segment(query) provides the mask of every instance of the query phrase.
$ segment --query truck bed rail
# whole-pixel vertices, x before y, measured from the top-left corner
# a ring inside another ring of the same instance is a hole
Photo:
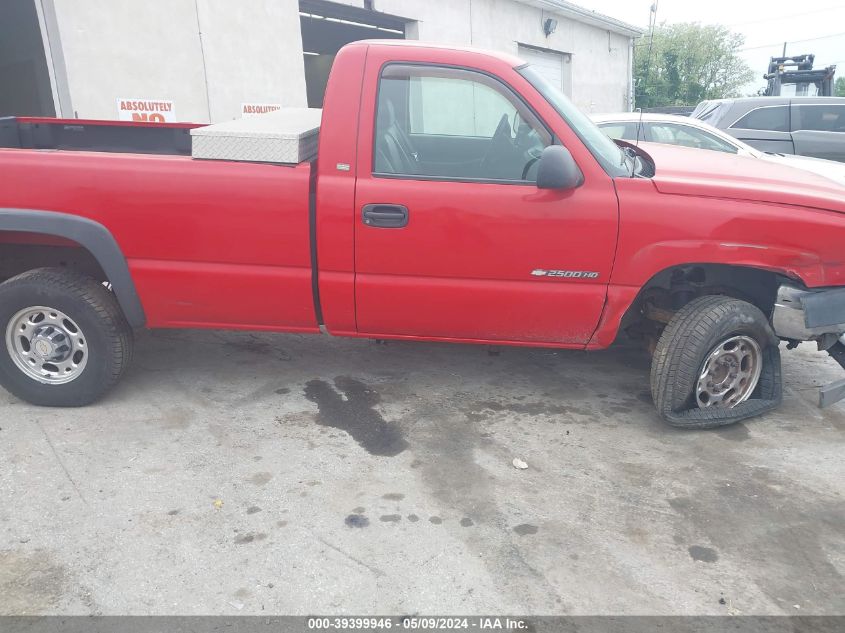
[[[190,123],[154,123],[23,117],[1,117],[0,122],[0,148],[65,150],[191,156],[190,130],[202,125]]]

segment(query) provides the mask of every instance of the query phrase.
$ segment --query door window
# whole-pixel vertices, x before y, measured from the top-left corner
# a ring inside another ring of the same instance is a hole
[[[789,131],[789,112],[787,106],[765,106],[750,111],[729,127],[733,128],[787,132]]]
[[[383,72],[379,84],[374,146],[374,174],[382,176],[402,176],[460,180],[535,181],[538,160],[543,149],[551,143],[551,135],[519,98],[497,80],[477,72],[448,68],[398,65],[389,65]]]
[[[818,104],[802,104],[793,106],[794,118],[793,130],[809,130],[822,131],[845,132],[845,104],[836,105]]]
[[[619,139],[628,140],[633,142],[636,140],[637,130],[639,126],[637,122],[608,122],[604,123],[599,123],[598,126],[604,133],[612,139]],[[641,129],[640,134],[640,140],[646,140]]]
[[[738,148],[710,133],[691,126],[669,123],[647,123],[653,142],[672,144],[695,148],[734,153],[738,153]]]

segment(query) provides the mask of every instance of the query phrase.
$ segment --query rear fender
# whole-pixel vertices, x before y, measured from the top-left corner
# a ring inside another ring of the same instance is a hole
[[[111,233],[100,223],[79,216],[56,212],[30,209],[0,208],[0,231],[39,234],[72,241],[87,249],[97,261],[110,282],[112,289],[129,324],[135,328],[143,327],[146,321],[145,314],[123,253]]]

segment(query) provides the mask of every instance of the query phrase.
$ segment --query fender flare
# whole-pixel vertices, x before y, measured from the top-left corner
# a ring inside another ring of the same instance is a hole
[[[146,319],[142,304],[124,256],[114,237],[105,226],[88,218],[59,212],[29,209],[9,208],[0,208],[0,231],[24,232],[48,235],[68,239],[79,244],[91,253],[107,276],[119,304],[129,324],[135,329],[145,326]]]

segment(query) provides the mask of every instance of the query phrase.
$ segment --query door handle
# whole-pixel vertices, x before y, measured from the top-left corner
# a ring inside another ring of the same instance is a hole
[[[409,217],[409,213],[406,206],[395,204],[385,204],[380,203],[365,205],[362,210],[362,220],[365,225],[380,228],[401,228],[407,226]]]

